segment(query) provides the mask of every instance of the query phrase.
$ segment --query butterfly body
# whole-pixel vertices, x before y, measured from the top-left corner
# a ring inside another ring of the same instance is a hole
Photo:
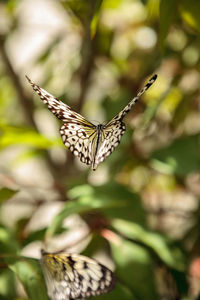
[[[78,254],[58,253],[49,253],[42,251],[42,257],[41,262],[45,279],[47,286],[48,294],[51,300],[57,300],[80,299],[98,295],[106,293],[112,290],[115,282],[113,273],[106,267],[99,263],[95,260]]]
[[[79,157],[82,162],[88,165],[92,165],[92,169],[95,170],[99,164],[104,161],[106,157],[110,155],[119,144],[122,136],[125,132],[125,125],[122,121],[125,116],[143,93],[155,82],[157,75],[154,75],[137,95],[128,104],[125,108],[121,111],[110,121],[106,124],[95,125],[88,121],[82,116],[76,112],[70,107],[35,84],[26,76],[26,77],[33,88],[40,97],[42,101],[46,104],[51,112],[56,115],[56,117],[64,122],[60,130],[60,132],[63,142],[75,156]]]
[[[100,142],[102,139],[104,125],[100,124],[98,126],[97,124],[96,131],[96,136],[97,134],[95,149],[93,161],[92,166],[93,170],[95,170],[97,166],[95,162],[96,160],[96,158],[100,144]]]

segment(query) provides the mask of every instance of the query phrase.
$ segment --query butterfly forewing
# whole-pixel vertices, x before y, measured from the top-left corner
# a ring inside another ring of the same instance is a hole
[[[119,112],[112,120],[107,123],[107,127],[110,127],[108,126],[113,125],[117,123],[115,122],[122,121],[123,119],[126,115],[131,109],[135,104],[141,96],[143,94],[144,94],[155,81],[157,79],[157,75],[155,73],[155,75],[151,77],[151,78],[148,82],[138,93],[128,104],[128,105],[125,106],[122,111]]]
[[[29,77],[27,75],[26,77],[34,90],[39,96],[41,99],[47,106],[52,113],[56,115],[56,117],[57,117],[64,122],[68,122],[75,123],[75,124],[79,123],[83,125],[94,126],[93,124],[89,122],[83,117],[79,114],[74,111],[67,105],[37,85],[31,81]]]
[[[81,255],[75,254],[60,253],[56,254],[43,252],[41,261],[45,279],[47,286],[48,294],[51,300],[57,300],[80,299],[98,295],[106,293],[112,290],[114,286],[114,276],[112,272],[106,267],[94,260]]]

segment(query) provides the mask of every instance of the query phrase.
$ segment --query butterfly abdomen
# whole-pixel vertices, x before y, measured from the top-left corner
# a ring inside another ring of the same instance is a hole
[[[97,154],[99,149],[100,144],[102,139],[103,129],[105,126],[101,124],[100,124],[96,126],[96,135],[97,133],[96,144],[94,146],[95,150],[93,159],[92,164],[92,169],[95,171],[98,165],[98,163],[96,161]]]

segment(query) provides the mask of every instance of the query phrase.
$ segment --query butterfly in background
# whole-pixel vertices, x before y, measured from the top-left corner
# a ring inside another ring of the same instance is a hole
[[[87,298],[91,296],[96,296],[102,294],[107,293],[113,289],[115,281],[113,273],[106,267],[99,263],[95,260],[81,255],[75,254],[70,254],[62,252],[60,253],[48,253],[42,250],[42,256],[41,263],[47,287],[48,294],[51,300],[59,300],[78,299]]]
[[[148,82],[128,104],[124,109],[117,114],[111,121],[104,125],[103,124],[95,125],[88,121],[82,116],[76,112],[70,107],[59,100],[34,83],[26,76],[27,79],[36,93],[40,96],[41,100],[46,104],[51,112],[58,118],[64,122],[63,126],[61,127],[60,132],[63,142],[75,156],[78,156],[80,160],[88,165],[92,165],[92,169],[95,170],[99,164],[104,161],[106,157],[110,155],[120,142],[122,136],[125,132],[126,127],[122,120],[131,109],[133,105],[137,102],[140,96],[145,93],[148,88],[155,82],[157,76],[155,73]]]

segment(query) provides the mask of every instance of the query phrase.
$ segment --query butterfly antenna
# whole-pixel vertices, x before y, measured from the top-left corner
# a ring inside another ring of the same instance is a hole
[[[27,80],[28,80],[30,84],[34,84],[33,83],[30,78],[26,75],[25,76]]]

